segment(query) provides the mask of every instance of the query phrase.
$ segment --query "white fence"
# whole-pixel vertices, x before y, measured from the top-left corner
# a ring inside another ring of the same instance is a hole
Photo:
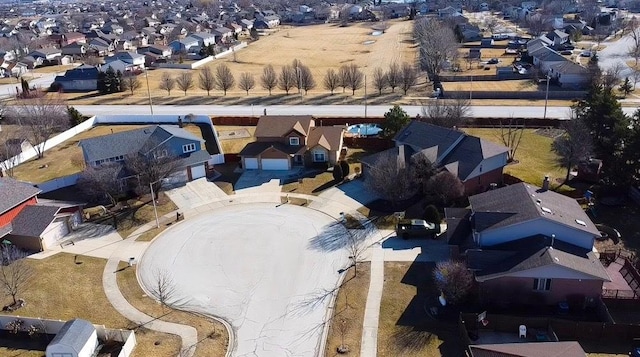
[[[118,357],[128,357],[132,352],[136,344],[135,334],[132,330],[109,329],[102,325],[95,325],[97,336],[101,341],[111,340],[123,343],[123,347]],[[19,320],[23,321],[23,327],[35,326],[41,333],[52,334],[57,334],[66,322],[67,321],[57,320],[6,315],[0,315],[0,329],[6,329],[6,327],[11,321]]]
[[[70,175],[54,179],[42,183],[34,184],[38,188],[44,193],[50,192],[62,188],[74,185],[76,184],[80,176],[80,173]]]
[[[242,48],[247,47],[247,43],[245,42],[241,42],[241,43],[233,47],[226,51],[224,51],[214,56],[216,59],[221,58],[227,56],[231,54],[235,51],[242,49]]]
[[[87,130],[94,126],[95,119],[96,117],[94,116],[68,130],[53,137],[46,141],[44,148],[44,152],[62,143],[78,134]],[[15,157],[17,159],[10,159],[3,162],[1,166],[3,170],[18,165],[31,159],[37,157],[37,150],[33,147],[22,152]],[[37,147],[41,147],[41,143],[35,146]]]
[[[157,67],[161,68],[176,69],[195,69],[205,64],[213,61],[216,57],[212,56],[209,56],[195,62],[187,63],[159,63],[158,62]]]

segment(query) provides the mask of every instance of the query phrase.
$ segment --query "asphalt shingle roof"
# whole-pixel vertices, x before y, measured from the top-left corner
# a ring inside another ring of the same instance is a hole
[[[438,148],[437,157],[439,157],[448,149],[458,141],[462,139],[465,134],[459,131],[413,120],[408,125],[398,132],[394,139],[397,143],[407,144],[420,149],[426,149],[436,147]]]
[[[12,222],[13,229],[12,234],[15,235],[33,237],[39,237],[51,223],[60,209],[60,207],[53,206],[31,205],[25,207]]]
[[[596,236],[600,236],[599,231],[577,202],[573,199],[550,190],[543,190],[537,187],[524,183],[519,183],[469,197],[469,201],[474,212],[474,217],[476,224],[476,230],[480,231],[508,226],[541,218],[550,220],[575,229],[590,233]]]
[[[2,177],[0,180],[0,215],[36,195],[42,191],[30,184],[6,177]]]
[[[466,135],[456,146],[441,162],[442,165],[447,165],[453,163],[457,163],[457,172],[455,174],[464,182],[479,164],[485,159],[507,152],[508,148],[490,142],[476,137]]]
[[[522,343],[491,344],[477,345],[469,345],[473,357],[586,357],[587,355],[579,343],[575,341],[563,341],[561,342],[544,342]]]
[[[291,131],[295,130],[308,137],[313,119],[313,116],[262,116],[259,120],[254,135],[258,138],[278,138],[283,137]]]
[[[80,352],[87,342],[95,330],[95,327],[88,321],[80,319],[74,319],[66,322],[59,331],[49,345],[61,345],[71,347],[75,352]]]

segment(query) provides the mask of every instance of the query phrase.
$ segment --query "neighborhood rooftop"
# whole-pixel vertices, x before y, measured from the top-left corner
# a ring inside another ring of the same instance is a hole
[[[31,197],[35,197],[41,190],[27,183],[21,182],[11,178],[5,177],[0,177],[0,213],[3,213],[7,211]]]

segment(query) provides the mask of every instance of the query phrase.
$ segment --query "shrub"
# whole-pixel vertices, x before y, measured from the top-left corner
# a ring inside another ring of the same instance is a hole
[[[433,272],[436,285],[450,304],[455,304],[462,301],[470,291],[473,284],[473,275],[468,269],[465,263],[460,261],[444,261],[442,262],[438,262]]]
[[[348,176],[350,172],[350,168],[348,162],[344,160],[340,160],[339,164],[341,168],[343,177],[347,177]]]
[[[431,222],[437,223],[441,222],[441,219],[440,214],[437,208],[433,205],[429,205],[425,207],[423,215],[424,220]]]
[[[68,106],[67,110],[70,122],[70,124],[72,127],[77,125],[87,120],[87,117],[83,116],[79,111],[72,106]]]
[[[333,168],[333,177],[335,181],[342,181],[344,177],[341,166],[339,164],[335,164]]]

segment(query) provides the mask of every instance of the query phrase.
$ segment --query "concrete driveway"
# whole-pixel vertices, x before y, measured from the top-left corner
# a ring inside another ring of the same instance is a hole
[[[227,206],[204,213],[168,229],[150,245],[138,265],[141,282],[147,289],[152,288],[159,270],[171,272],[177,293],[174,300],[184,305],[189,310],[222,317],[231,323],[236,333],[236,346],[232,356],[315,356],[321,337],[324,319],[330,298],[329,292],[336,286],[341,269],[348,265],[348,252],[334,244],[317,244],[323,228],[335,221],[324,213],[298,206],[258,203]]]
[[[302,173],[304,169],[295,167],[291,170],[245,170],[234,185],[234,190],[237,192],[241,190],[257,189],[264,192],[278,192],[281,190],[280,186],[287,181],[296,180]],[[250,191],[242,191],[246,193]]]

